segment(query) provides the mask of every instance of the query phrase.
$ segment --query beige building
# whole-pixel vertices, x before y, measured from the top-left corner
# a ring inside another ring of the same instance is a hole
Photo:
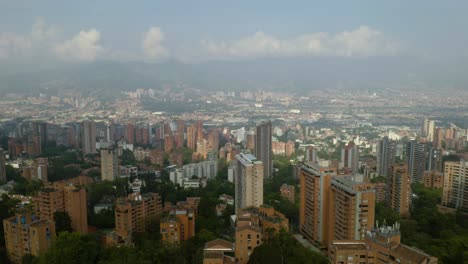
[[[283,230],[287,232],[289,231],[289,220],[283,215],[270,206],[264,205],[260,207],[249,207],[244,209],[237,213],[236,222],[236,229],[235,257],[239,264],[244,264],[248,262],[249,257],[257,246],[261,245],[264,240]]]
[[[375,192],[372,184],[363,182],[363,175],[356,174],[352,176],[336,176],[332,178],[330,192],[330,201],[329,206],[331,209],[330,214],[329,229],[331,233],[329,236],[331,240],[341,240],[350,239],[359,240],[364,239],[366,232],[372,230],[374,226],[375,216]]]
[[[116,179],[117,179],[119,172],[119,168],[117,154],[113,149],[102,149],[100,150],[101,162],[101,179],[103,180],[112,181]]]
[[[388,179],[388,188],[387,205],[389,206],[401,216],[404,217],[408,217],[410,213],[411,195],[411,181],[410,176],[407,170],[407,165],[392,165],[390,169],[390,173]]]
[[[459,209],[467,214],[468,212],[468,161],[461,160],[460,162],[446,162],[444,170],[444,180],[443,189],[442,206],[454,209]]]
[[[168,217],[162,219],[160,223],[160,231],[163,241],[169,243],[179,243],[183,241],[187,240],[195,236],[195,214],[194,210],[190,209],[175,209],[171,211]]]
[[[435,264],[439,261],[434,257],[427,254],[418,249],[401,244],[401,236],[397,225],[393,227],[382,227],[374,229],[366,234],[365,240],[335,240],[331,242],[328,251],[329,258],[331,264],[418,264]]]
[[[119,198],[116,203],[115,212],[115,232],[121,239],[125,240],[135,232],[145,232],[146,225],[151,218],[161,214],[162,212],[161,197],[156,193],[149,193],[143,194],[137,193],[133,193],[126,197]]]
[[[331,209],[329,205],[330,195],[330,189],[332,176],[336,175],[336,168],[322,167],[318,164],[314,162],[307,162],[299,166],[300,191],[299,226],[299,230],[304,237],[313,243],[325,248],[329,240],[329,230],[328,226],[330,222],[330,211]]]
[[[210,241],[205,244],[203,264],[234,264],[236,263],[234,255],[234,243],[221,239],[215,239],[217,240]]]
[[[422,184],[427,188],[431,188],[442,189],[444,184],[444,177],[443,173],[435,171],[426,171],[423,173],[422,180]]]
[[[236,156],[235,189],[235,204],[236,212],[243,208],[251,206],[255,206],[257,207],[263,204],[263,184],[264,166],[263,162],[259,161],[254,155],[242,153],[237,155]]]
[[[51,183],[36,194],[33,198],[33,202],[36,214],[39,218],[54,221],[54,212],[67,212],[70,217],[73,230],[82,234],[88,234],[87,213],[87,209],[86,190],[64,181]]]
[[[22,210],[17,212],[15,216],[10,217],[3,220],[5,246],[9,260],[16,264],[22,263],[22,257],[25,255],[30,254],[34,256],[38,256],[46,252],[55,237],[55,224],[52,220],[40,219],[38,218],[30,212]]]

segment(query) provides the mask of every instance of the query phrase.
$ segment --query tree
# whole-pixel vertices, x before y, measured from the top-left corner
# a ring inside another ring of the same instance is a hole
[[[399,222],[400,220],[399,214],[396,212],[391,208],[382,203],[377,203],[375,209],[375,217],[376,223],[378,220],[379,226],[384,224],[383,223],[387,225],[393,225],[395,222]]]
[[[62,232],[72,232],[71,219],[68,213],[66,212],[60,211],[58,211],[54,213],[54,218],[56,227],[56,231],[57,235]]]
[[[122,153],[121,160],[121,165],[127,165],[136,166],[137,163],[133,153],[132,151],[128,149],[124,149]]]
[[[40,259],[40,264],[90,264],[97,263],[100,250],[100,247],[98,242],[90,236],[83,236],[77,233],[61,232],[56,238],[49,249]]]

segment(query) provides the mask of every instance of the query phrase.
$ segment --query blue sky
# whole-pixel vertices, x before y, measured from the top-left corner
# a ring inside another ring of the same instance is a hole
[[[63,61],[90,61],[102,59],[157,61],[172,58],[188,61],[219,59],[246,59],[258,57],[283,57],[344,56],[348,57],[377,56],[418,56],[436,59],[453,59],[468,56],[468,1],[271,1],[121,1],[66,1],[0,0],[0,61],[32,61],[45,57]]]

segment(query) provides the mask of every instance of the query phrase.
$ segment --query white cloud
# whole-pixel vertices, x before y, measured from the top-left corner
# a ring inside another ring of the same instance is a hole
[[[91,29],[87,31],[83,30],[81,31],[71,39],[63,42],[56,45],[54,49],[58,56],[64,60],[81,61],[91,61],[95,60],[97,56],[103,49],[99,44],[100,36],[100,32],[95,29]]]
[[[50,60],[59,59],[67,61],[93,61],[103,49],[99,44],[100,34],[96,29],[86,30],[81,31],[71,39],[67,40],[60,40],[60,31],[57,27],[47,24],[43,18],[38,18],[32,27],[30,32],[26,34],[22,34],[7,32],[0,33],[0,61],[30,61],[39,59],[43,60],[47,59]]]
[[[264,57],[299,56],[329,56],[362,57],[380,55],[395,55],[398,51],[398,45],[386,39],[382,33],[367,26],[362,26],[352,31],[345,31],[334,35],[329,33],[323,32],[308,34],[304,34],[292,39],[282,39],[265,33],[260,31],[251,36],[232,41],[223,41],[201,40],[202,47],[209,55],[220,58]]]
[[[164,38],[164,34],[163,33],[159,27],[151,27],[144,35],[142,45],[142,49],[144,54],[151,59],[157,59],[165,57],[168,55],[168,51],[166,49],[163,45]]]

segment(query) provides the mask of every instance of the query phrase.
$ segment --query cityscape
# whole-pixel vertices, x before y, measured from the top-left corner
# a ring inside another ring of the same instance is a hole
[[[420,32],[405,42],[395,40],[420,26],[401,27],[397,22],[385,23],[370,14],[387,17],[386,8],[399,10],[403,19],[429,21],[445,7],[454,18],[444,22],[456,32],[468,22],[465,16],[468,6],[427,3],[427,14],[411,15],[402,10],[403,3],[349,6],[350,20],[337,19],[336,24],[354,25],[361,15],[381,28],[363,25],[354,30],[298,34],[292,27],[302,21],[332,23],[324,16],[313,17],[285,4],[205,3],[185,9],[181,3],[115,3],[112,14],[94,10],[99,18],[85,12],[86,3],[53,4],[46,0],[43,7],[30,1],[0,2],[0,24],[11,25],[12,30],[0,25],[0,214],[0,264],[159,263],[240,264],[266,263],[403,264],[468,263],[468,79],[463,71],[468,50],[453,39],[442,42],[428,32]],[[242,30],[277,25],[272,14],[291,20],[286,27],[278,27],[277,36],[262,31],[234,40]],[[220,31],[221,25],[232,26],[228,41],[205,36],[196,46],[194,35]],[[156,23],[141,34],[140,52],[128,40],[143,22]],[[12,13],[32,9],[40,18],[22,13],[21,18],[34,22],[31,32],[18,29],[29,27]],[[72,39],[65,39],[65,28],[84,28]],[[411,49],[418,38],[436,41]],[[303,9],[312,10],[312,4],[301,2]],[[415,4],[408,4],[408,12],[419,9]],[[315,3],[334,11],[335,5]],[[87,20],[104,29],[89,28]],[[109,1],[103,1],[95,7],[108,7]],[[114,35],[118,26],[126,36]],[[237,16],[245,15],[245,22],[239,22]],[[101,37],[107,29],[110,38]],[[419,58],[416,51],[427,52]]]

